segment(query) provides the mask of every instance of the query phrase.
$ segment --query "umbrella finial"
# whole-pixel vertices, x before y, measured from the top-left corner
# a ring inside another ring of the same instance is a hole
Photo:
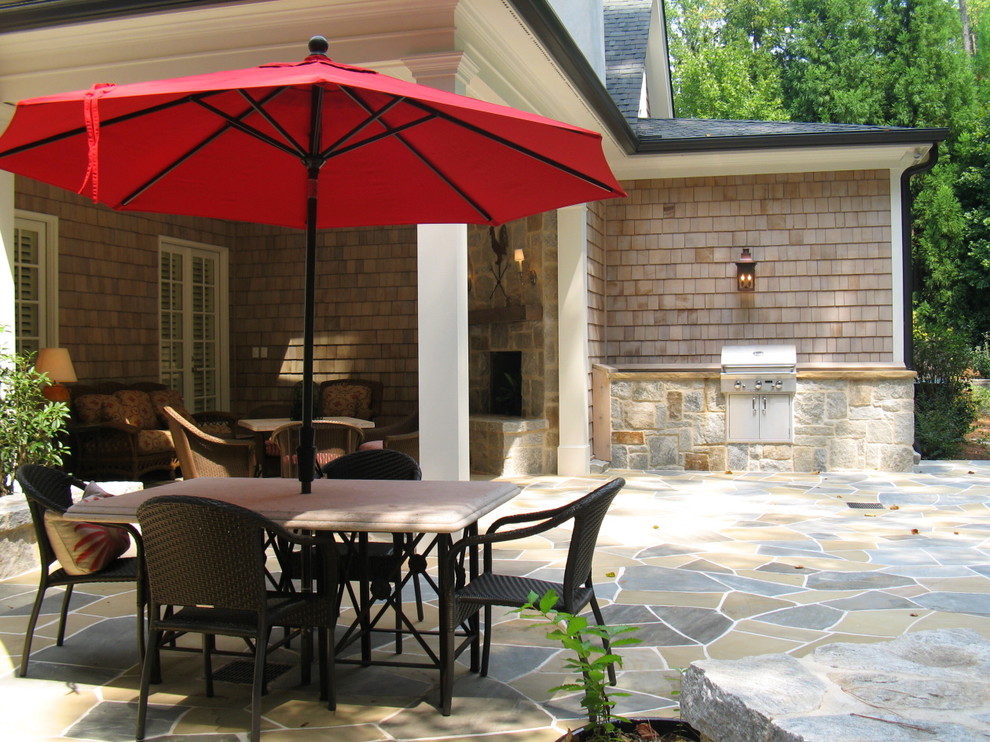
[[[329,48],[329,43],[327,39],[319,34],[311,38],[308,45],[310,55],[319,55],[326,56]]]

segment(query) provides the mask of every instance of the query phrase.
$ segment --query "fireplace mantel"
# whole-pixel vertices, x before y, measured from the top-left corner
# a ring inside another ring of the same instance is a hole
[[[500,324],[528,321],[541,321],[543,317],[543,305],[510,305],[505,307],[498,307],[470,310],[468,314],[469,325],[477,325]]]

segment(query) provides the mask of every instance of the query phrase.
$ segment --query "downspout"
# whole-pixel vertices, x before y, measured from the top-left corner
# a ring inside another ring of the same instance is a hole
[[[913,279],[914,273],[912,257],[912,223],[913,199],[910,188],[910,180],[912,176],[930,171],[937,163],[939,156],[938,142],[933,142],[926,160],[905,170],[900,177],[902,257],[903,271],[903,304],[904,360],[905,368],[913,370]]]

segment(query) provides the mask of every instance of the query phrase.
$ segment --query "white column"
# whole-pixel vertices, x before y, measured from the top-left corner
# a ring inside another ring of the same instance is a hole
[[[14,256],[14,174],[0,170],[0,245],[3,249],[0,253],[0,329],[0,347],[10,352],[14,351],[15,327],[14,278],[13,274]]]
[[[469,479],[468,359],[467,289],[468,273],[466,225],[418,225],[418,315],[420,463],[424,479],[459,481]]]
[[[904,311],[905,301],[911,301],[910,295],[905,296],[904,285],[904,275],[902,213],[905,206],[901,198],[901,179],[902,169],[891,169],[890,174],[890,214],[892,301],[892,361],[903,365],[905,352],[904,341]]]
[[[467,299],[468,266],[467,255],[467,226],[462,224],[445,225],[419,225],[417,234],[418,292],[419,414],[420,463],[424,479],[459,481],[470,479],[469,436],[469,399]],[[477,69],[460,51],[417,56],[403,59],[418,83],[455,93],[463,93]]]
[[[557,474],[565,476],[586,475],[590,470],[591,448],[589,437],[589,397],[588,390],[590,369],[588,331],[587,245],[587,207],[581,204],[558,210],[558,291],[559,313],[558,333],[559,355],[559,437]]]

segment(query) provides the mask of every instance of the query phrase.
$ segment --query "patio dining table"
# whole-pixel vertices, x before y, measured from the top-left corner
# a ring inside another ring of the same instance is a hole
[[[306,529],[333,538],[333,534],[405,533],[438,535],[438,558],[442,559],[455,534],[463,530],[467,536],[476,533],[478,520],[516,496],[520,489],[512,483],[494,481],[314,480],[311,494],[301,494],[296,480],[277,478],[195,478],[111,497],[77,503],[66,511],[65,517],[72,520],[111,523],[136,523],[138,506],[152,497],[177,494],[212,498],[250,509],[289,529]],[[354,606],[359,615],[360,626],[358,632],[348,631],[346,635],[361,641],[361,664],[401,664],[439,668],[439,657],[424,640],[426,633],[407,623],[407,633],[414,637],[432,661],[428,665],[390,660],[372,660],[370,634],[374,622],[369,621],[371,601],[365,580],[361,586],[361,606]],[[440,573],[438,577],[440,585],[452,576]],[[468,568],[473,572],[478,568],[473,558]]]

